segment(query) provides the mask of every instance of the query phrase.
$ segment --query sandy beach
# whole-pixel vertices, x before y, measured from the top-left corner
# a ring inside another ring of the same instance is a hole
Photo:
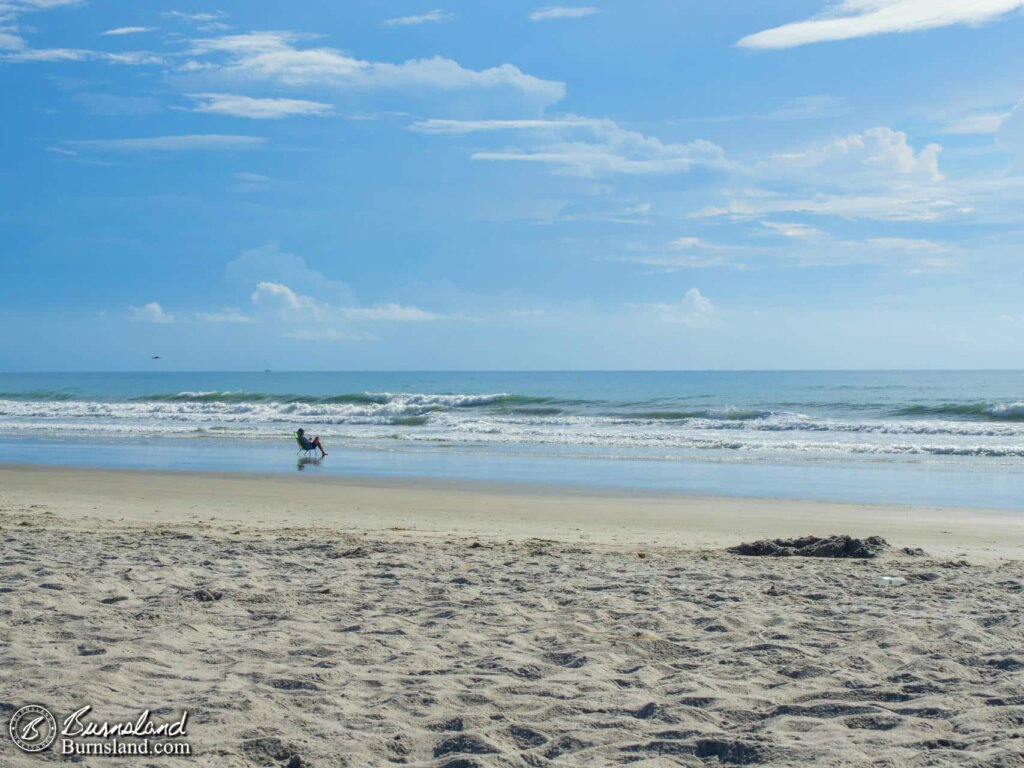
[[[889,766],[1024,766],[1024,654],[1021,649],[1024,582],[1024,519],[1006,512],[717,498],[413,481],[139,472],[0,466],[0,516],[4,545],[0,573],[0,714],[34,703],[65,715],[87,704],[107,719],[126,719],[145,709],[167,717],[187,709],[192,757],[78,758],[83,765],[318,766],[768,765]],[[745,557],[725,551],[741,541],[808,534],[882,535],[892,547],[872,560]],[[0,740],[0,764],[20,767],[60,762],[57,753],[27,754]],[[909,583],[892,589],[875,586],[878,575],[903,576]]]

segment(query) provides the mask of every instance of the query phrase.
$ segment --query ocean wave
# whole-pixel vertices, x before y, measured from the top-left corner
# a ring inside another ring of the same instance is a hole
[[[75,399],[78,395],[74,390],[31,390],[20,392],[0,392],[0,400],[9,400],[30,401],[34,400],[45,401],[66,401]]]
[[[742,403],[708,406],[684,403],[682,398],[661,398],[635,401],[575,400],[500,392],[472,393],[357,392],[315,395],[199,389],[142,395],[120,400],[86,399],[70,390],[36,391],[0,397],[0,434],[122,435],[280,440],[301,425],[332,441],[358,445],[481,446],[546,446],[545,450],[572,451],[574,447],[673,453],[730,452],[746,455],[909,456],[1024,457],[1024,402],[985,403],[906,406],[900,416],[884,409],[868,413],[800,407],[797,397],[761,408]]]
[[[775,414],[771,411],[746,409],[733,407],[678,411],[667,410],[663,411],[643,411],[632,413],[622,413],[612,412],[607,415],[623,420],[656,421],[682,421],[692,419],[706,419],[726,421],[743,421],[766,418]]]
[[[508,413],[516,413],[520,408],[526,416],[555,415],[560,409],[551,407],[541,408],[534,404],[547,403],[548,399],[502,394],[429,394],[373,393],[311,397],[267,395],[261,393],[216,391],[212,392],[183,392],[113,402],[77,400],[22,400],[0,399],[0,415],[25,419],[64,419],[121,420],[280,423],[363,424],[423,425],[430,414],[456,410],[496,406]]]
[[[19,420],[144,421],[157,430],[159,424],[180,422],[270,425],[334,425],[339,426],[388,425],[418,427],[430,424],[452,431],[485,430],[512,433],[523,428],[553,431],[563,428],[616,430],[635,433],[673,431],[736,433],[844,433],[887,436],[1012,437],[1024,438],[1024,423],[1017,421],[976,421],[944,419],[834,419],[793,412],[779,412],[734,408],[623,413],[572,411],[551,400],[501,394],[469,395],[405,394],[383,393],[347,397],[319,398],[314,401],[283,398],[265,401],[251,397],[234,398],[228,393],[178,393],[174,398],[111,402],[76,400],[0,400],[0,416]]]
[[[931,405],[912,405],[900,408],[895,411],[896,415],[907,416],[956,416],[968,418],[998,421],[1020,422],[1024,421],[1024,402],[991,403],[987,402],[977,402],[973,403],[947,403]]]
[[[174,393],[158,393],[141,395],[132,398],[131,402],[213,403],[276,403],[381,405],[392,403],[425,404],[456,408],[483,406],[496,404],[511,406],[525,404],[550,402],[550,398],[524,396],[504,393],[492,394],[430,394],[381,392],[345,393],[326,395],[307,395],[242,391],[216,391],[185,391]],[[27,397],[23,399],[49,399],[43,398]]]

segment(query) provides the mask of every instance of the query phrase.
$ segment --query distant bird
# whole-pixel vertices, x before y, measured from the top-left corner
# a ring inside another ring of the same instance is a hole
[[[160,358],[160,356],[158,355],[152,356],[151,360],[159,360]]]

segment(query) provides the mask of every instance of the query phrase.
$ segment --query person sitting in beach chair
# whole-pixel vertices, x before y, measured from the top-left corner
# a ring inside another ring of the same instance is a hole
[[[295,434],[296,439],[298,443],[303,451],[314,451],[319,449],[322,457],[328,455],[322,444],[319,436],[315,436],[311,441],[305,436],[304,429],[299,428]]]

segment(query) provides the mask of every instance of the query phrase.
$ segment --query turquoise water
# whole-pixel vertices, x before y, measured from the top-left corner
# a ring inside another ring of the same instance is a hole
[[[0,374],[0,461],[29,461],[139,467],[403,475],[582,484],[697,493],[1024,508],[1024,372],[557,372]],[[301,426],[322,437],[332,455],[321,464],[303,465],[295,459],[290,432]]]

